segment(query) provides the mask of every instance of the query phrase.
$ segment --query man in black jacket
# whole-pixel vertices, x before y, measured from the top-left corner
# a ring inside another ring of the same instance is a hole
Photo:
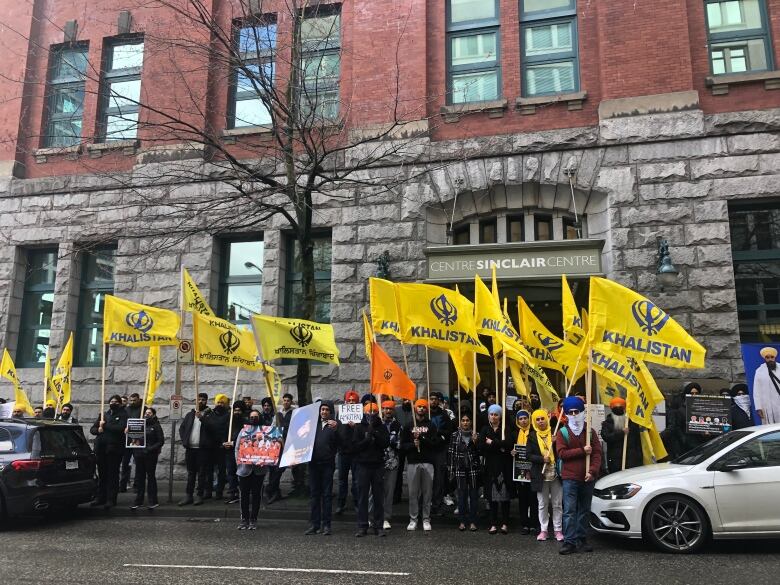
[[[126,493],[131,474],[130,466],[133,455],[134,449],[124,449],[121,465],[121,475],[119,489],[120,493]],[[132,393],[129,397],[127,406],[124,407],[127,414],[127,418],[141,418],[142,415],[141,410],[142,402],[139,393]],[[136,479],[133,488],[137,491],[138,485],[136,472]]]
[[[431,530],[430,515],[434,469],[433,464],[435,451],[440,445],[440,437],[428,416],[428,404],[426,400],[420,399],[414,403],[415,417],[412,426],[407,426],[402,429],[400,448],[406,453],[407,467],[407,479],[409,491],[409,505],[410,521],[407,527],[408,531],[416,531],[422,507],[422,516],[423,530],[427,532]]]
[[[113,395],[109,400],[109,409],[104,415],[96,420],[90,429],[90,433],[95,436],[95,450],[98,474],[98,491],[97,498],[92,502],[93,506],[103,505],[106,509],[116,505],[119,488],[119,480],[120,466],[125,448],[125,430],[127,426],[127,414],[121,405],[121,396]]]
[[[237,437],[242,428],[247,421],[248,412],[245,411],[245,406],[244,402],[239,400],[233,403],[233,409],[232,413],[233,421],[231,435],[228,441],[222,444],[225,450],[226,468],[226,479],[228,488],[228,492],[225,503],[232,504],[239,502],[239,495],[238,478],[236,474],[237,468],[234,445]]]
[[[217,479],[214,496],[218,499],[222,499],[226,482],[226,461],[224,443],[227,441],[231,414],[228,395],[222,394],[217,394],[214,399],[215,405],[208,416],[203,418],[204,427],[213,444],[210,450],[210,465],[212,470],[216,470]],[[204,500],[212,497],[212,473],[209,473],[209,483],[206,487]]]
[[[385,450],[389,445],[389,434],[379,415],[379,409],[376,403],[368,401],[364,406],[364,414],[362,422],[355,426],[353,431],[353,451],[356,464],[358,491],[357,537],[366,536],[369,523],[369,494],[373,495],[373,519],[374,533],[379,536],[386,536],[383,526],[384,514],[384,492],[383,483]]]
[[[283,441],[286,441],[288,429],[293,411],[293,396],[289,393],[285,393],[282,397],[281,409],[277,415],[277,420],[283,429]],[[305,470],[306,464],[298,464],[290,468],[292,476],[292,482],[293,486],[289,496],[292,497],[299,494],[304,494],[306,490],[305,479]],[[287,468],[275,468],[275,472],[270,475],[268,487],[269,492],[268,505],[283,498],[280,489],[280,480]]]
[[[199,505],[203,503],[203,497],[207,489],[211,491],[211,479],[212,471],[210,450],[214,445],[211,438],[204,428],[203,419],[209,416],[211,410],[207,407],[208,399],[207,393],[199,393],[197,398],[196,409],[191,410],[184,418],[179,430],[180,437],[185,450],[185,459],[187,470],[186,496],[177,504],[181,506],[190,504]],[[197,481],[197,497],[193,499]]]
[[[333,478],[335,467],[335,460],[339,445],[339,435],[338,431],[340,424],[332,418],[335,410],[331,401],[322,401],[320,405],[320,415],[318,420],[312,456],[309,467],[310,507],[310,526],[304,534],[309,535],[319,534],[321,527],[323,535],[331,535],[331,517]]]
[[[430,419],[439,436],[439,442],[433,450],[434,480],[433,484],[432,509],[434,515],[441,515],[448,483],[447,458],[447,449],[453,430],[452,420],[447,413],[441,406],[443,398],[442,392],[431,392],[430,397],[430,404],[429,413]]]
[[[627,421],[626,408],[626,401],[619,397],[615,397],[609,402],[610,412],[602,423],[601,436],[607,446],[607,473],[614,473],[622,470],[622,459],[624,442],[627,434],[626,464],[625,469],[643,466],[640,426],[632,421]]]

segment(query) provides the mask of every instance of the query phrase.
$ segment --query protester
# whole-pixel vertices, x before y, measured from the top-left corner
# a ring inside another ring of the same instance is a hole
[[[250,396],[244,396],[243,395],[242,400],[244,402],[245,410],[247,413],[251,411],[252,410],[254,406],[254,402],[252,397]]]
[[[765,347],[760,350],[760,354],[764,361],[756,370],[754,377],[753,392],[754,407],[759,418],[760,424],[766,425],[780,422],[780,373],[777,369],[776,359],[778,351],[772,347]]]
[[[121,396],[115,394],[109,398],[109,409],[103,414],[103,421],[100,416],[95,420],[89,432],[95,437],[95,450],[98,478],[98,491],[96,499],[90,504],[93,506],[102,506],[109,508],[116,505],[119,488],[119,479],[120,467],[125,447],[125,430],[127,426],[127,414],[121,405]]]
[[[395,415],[402,429],[413,424],[413,417],[414,417],[412,400],[406,399],[402,399],[401,405],[395,407]],[[406,452],[401,449],[398,450],[399,462],[394,492],[393,503],[401,503],[403,483],[403,478],[406,461]]]
[[[383,525],[384,517],[384,486],[383,488],[385,450],[389,445],[389,434],[379,415],[379,409],[375,402],[366,401],[364,408],[364,415],[362,421],[354,427],[353,437],[358,491],[357,537],[366,536],[369,525],[369,495],[373,495],[373,522],[374,534],[382,537],[386,535]]]
[[[426,533],[432,530],[430,520],[432,493],[434,474],[434,450],[439,447],[440,437],[430,420],[428,416],[428,402],[424,399],[418,399],[414,404],[415,417],[412,425],[402,428],[401,443],[401,448],[406,454],[410,521],[407,527],[408,532],[416,530],[421,516],[423,529]]]
[[[469,530],[473,532],[477,530],[477,520],[479,497],[479,481],[482,473],[479,456],[476,445],[477,435],[473,428],[471,412],[464,410],[460,420],[460,426],[451,436],[448,451],[448,460],[449,476],[454,479],[456,485],[458,506],[459,530],[465,532],[467,521]]]
[[[42,419],[43,417],[43,410],[44,410],[42,406],[35,406],[33,409],[33,414],[34,418],[38,419]]]
[[[350,486],[349,477],[351,473],[351,492],[354,506],[357,508],[358,493],[357,489],[356,470],[353,457],[353,429],[356,423],[350,423],[338,426],[340,435],[339,439],[340,447],[337,461],[338,467],[338,485],[337,506],[335,512],[338,515],[342,514],[345,508]],[[350,390],[345,393],[344,400],[345,404],[359,404],[359,394],[353,390]]]
[[[550,517],[549,508],[552,507],[552,516],[554,536],[557,541],[563,541],[564,537],[562,529],[562,485],[556,473],[556,454],[549,414],[544,409],[537,409],[531,414],[533,430],[528,436],[528,458],[532,462],[531,473],[531,489],[536,492],[538,515],[540,529],[537,537],[537,541],[545,541],[548,537]]]
[[[384,513],[383,530],[391,530],[392,510],[395,487],[399,470],[399,461],[401,430],[401,426],[395,415],[396,409],[394,400],[383,400],[382,405],[383,422],[388,434],[388,446],[385,450],[384,461],[383,491],[384,497]]]
[[[134,456],[135,449],[125,448],[124,451],[121,466],[121,474],[119,491],[124,494],[127,490],[131,474],[131,462]],[[127,418],[139,419],[142,415],[141,410],[142,402],[139,393],[133,393],[129,395],[127,405],[124,407],[127,414]],[[136,492],[138,488],[137,471],[136,476],[133,486]]]
[[[491,520],[488,532],[492,535],[498,532],[498,524],[503,535],[508,533],[509,512],[510,504],[513,494],[512,484],[513,470],[513,461],[512,454],[514,437],[507,437],[502,439],[501,419],[502,415],[502,407],[493,403],[488,409],[488,423],[480,432],[478,438],[478,448],[484,459],[485,466],[484,475],[484,484],[487,496],[490,502],[490,514]]]
[[[281,408],[278,414],[278,423],[282,426],[283,432],[283,441],[286,441],[288,429],[293,411],[293,396],[289,392],[282,395],[282,401]],[[283,474],[287,468],[276,467],[270,476],[268,485],[269,495],[267,502],[270,505],[276,501],[284,498],[280,489],[280,481]],[[305,492],[305,480],[304,476],[305,464],[300,464],[291,467],[292,481],[292,489],[288,495],[292,497]]]
[[[180,438],[185,449],[185,459],[187,470],[186,496],[177,504],[180,506],[192,504],[200,506],[203,502],[205,493],[212,491],[212,454],[211,450],[215,445],[204,428],[203,419],[211,413],[208,407],[208,395],[200,392],[197,397],[196,409],[191,410],[184,418],[179,429]],[[196,487],[197,480],[197,494],[194,498]]]
[[[56,420],[72,424],[78,424],[78,420],[73,414],[73,407],[71,403],[64,403],[61,408],[61,412],[56,416]]]
[[[496,395],[495,391],[489,388],[483,388],[483,394],[484,400],[479,405],[480,412],[477,415],[477,425],[476,430],[481,431],[486,426],[488,425],[488,410],[490,406],[496,404]]]
[[[312,458],[309,465],[310,511],[310,525],[305,534],[310,535],[319,534],[322,528],[322,535],[331,535],[331,514],[333,479],[335,467],[335,460],[338,449],[339,435],[338,430],[341,425],[333,419],[334,411],[333,403],[329,401],[322,401],[320,405],[320,413],[313,448]]]
[[[594,485],[597,479],[601,465],[602,454],[598,434],[594,429],[590,429],[590,445],[587,444],[585,413],[585,404],[579,396],[570,396],[563,400],[563,411],[568,419],[566,425],[560,428],[556,438],[556,454],[562,461],[561,475],[563,487],[563,518],[564,542],[559,552],[563,555],[579,552],[591,552],[592,548],[587,541],[588,516],[592,498]],[[589,456],[589,466],[585,465]]]
[[[15,406],[12,411],[12,418],[24,418],[25,414],[25,412],[22,408],[18,407]]]
[[[432,449],[434,470],[432,502],[432,514],[437,515],[443,514],[443,507],[448,485],[447,458],[447,452],[451,434],[453,430],[452,425],[452,420],[449,415],[441,406],[444,395],[440,392],[430,392],[429,417],[439,437],[436,447]]]
[[[234,447],[237,443],[237,438],[244,425],[247,424],[247,413],[245,410],[245,403],[241,400],[233,402],[232,415],[232,424],[231,435],[228,440],[223,443],[226,471],[227,493],[225,500],[227,504],[233,504],[239,501],[239,485],[237,473],[237,467],[236,456]]]
[[[538,504],[536,493],[532,488],[532,483],[519,481],[514,483],[514,488],[517,494],[519,506],[521,534],[526,535],[537,532]],[[529,435],[532,431],[529,411],[522,409],[517,411],[515,416],[516,422],[517,438],[514,444],[527,448]],[[512,448],[512,455],[515,456],[515,450]]]
[[[267,472],[267,467],[257,464],[250,464],[242,463],[237,465],[237,474],[239,483],[241,519],[237,529],[242,530],[257,530],[257,520],[261,501],[262,485]],[[263,426],[261,414],[258,410],[252,409],[249,413],[248,424],[242,427],[236,437],[234,456],[238,458],[240,444],[243,438],[251,442],[258,430]]]
[[[635,422],[627,420],[626,409],[626,402],[623,398],[615,397],[609,403],[610,412],[602,423],[601,436],[607,446],[607,469],[609,474],[626,469],[642,466],[643,462],[640,428]],[[625,468],[622,464],[624,444],[627,435],[626,457]]]
[[[158,495],[156,475],[156,470],[158,459],[165,441],[164,433],[156,414],[156,410],[151,407],[146,407],[144,416],[146,420],[145,447],[135,449],[134,456],[138,489],[131,509],[135,510],[143,504],[145,493],[148,493],[148,509],[158,508]]]
[[[729,391],[729,395],[731,399],[730,413],[731,429],[736,430],[752,426],[754,425],[751,412],[751,402],[747,385],[744,383],[737,383],[732,385]]]
[[[232,414],[229,404],[229,397],[224,394],[217,394],[214,399],[215,406],[208,415],[203,418],[203,425],[212,445],[210,449],[210,467],[216,471],[216,484],[212,484],[213,476],[209,473],[209,480],[204,499],[210,499],[213,487],[215,496],[218,500],[223,498],[226,481],[226,460],[223,443],[227,441],[230,421]]]
[[[536,390],[531,390],[529,393],[529,405],[532,412],[541,409],[542,407],[540,396]]]
[[[44,408],[42,412],[42,418],[49,420],[54,420],[56,413],[56,402],[53,400],[47,400],[45,403]]]

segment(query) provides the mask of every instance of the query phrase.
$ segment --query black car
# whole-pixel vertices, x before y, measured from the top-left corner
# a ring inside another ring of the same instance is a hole
[[[8,517],[39,513],[58,508],[74,507],[93,498],[96,490],[95,471],[95,457],[79,425],[49,420],[27,419],[0,419],[0,519]]]

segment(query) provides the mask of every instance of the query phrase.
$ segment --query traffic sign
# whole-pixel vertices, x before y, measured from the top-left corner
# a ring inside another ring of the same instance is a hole
[[[192,341],[187,339],[180,339],[177,350],[177,359],[178,363],[183,364],[189,364],[193,362],[193,350]]]
[[[170,411],[169,418],[172,420],[176,420],[181,419],[182,413],[183,396],[179,395],[170,395]]]

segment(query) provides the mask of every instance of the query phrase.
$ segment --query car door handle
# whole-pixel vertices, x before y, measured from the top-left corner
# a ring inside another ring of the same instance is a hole
[[[707,486],[700,486],[700,489],[714,489],[715,486],[714,485],[711,485]]]

